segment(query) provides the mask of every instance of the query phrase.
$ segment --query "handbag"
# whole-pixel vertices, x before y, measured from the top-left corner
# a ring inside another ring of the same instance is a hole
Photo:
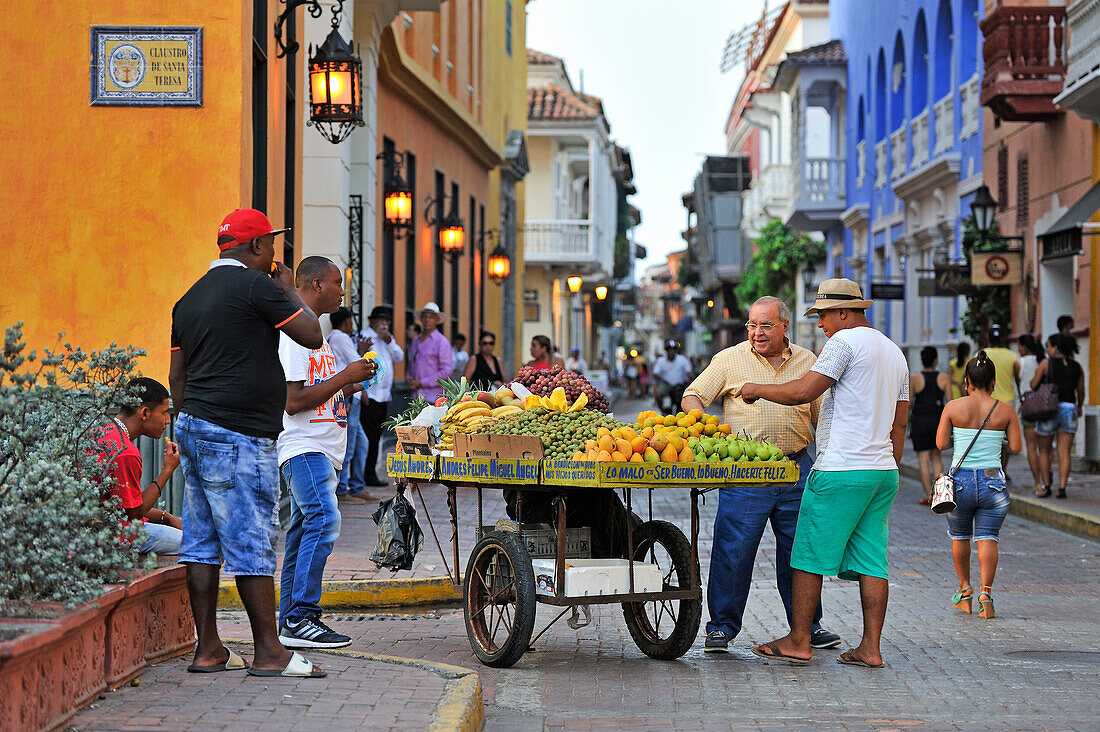
[[[933,484],[931,510],[937,514],[949,513],[957,507],[955,496],[955,485],[954,476],[966,458],[998,404],[996,400],[978,429],[970,443],[958,461],[954,464],[949,473],[938,475]]]
[[[1048,365],[1044,380],[1038,388],[1022,395],[1019,413],[1021,418],[1028,421],[1035,422],[1051,419],[1058,414],[1059,402],[1055,385],[1051,380],[1051,369],[1053,362],[1051,361]]]

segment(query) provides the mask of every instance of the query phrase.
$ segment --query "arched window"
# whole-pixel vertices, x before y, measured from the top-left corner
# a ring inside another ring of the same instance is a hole
[[[978,26],[979,10],[977,0],[963,0],[959,28],[961,35],[960,64],[959,83],[964,82],[972,77],[981,66],[982,62],[980,55],[979,30]]]
[[[858,100],[857,123],[857,142],[865,140],[865,106],[863,96],[861,95]]]
[[[952,76],[952,61],[954,57],[952,8],[950,0],[941,0],[937,14],[934,51],[933,88],[934,99],[937,101],[943,98],[956,86]]]
[[[884,52],[880,49],[877,64],[874,107],[875,121],[875,138],[877,142],[886,138],[887,106],[887,84]]]
[[[905,118],[905,84],[906,80],[904,42],[900,31],[896,34],[892,63],[889,71],[890,97],[890,131],[895,130],[901,126]]]
[[[924,13],[922,9],[917,16],[914,34],[912,57],[910,65],[910,107],[912,116],[916,117],[928,106],[928,65],[929,61],[927,31]]]

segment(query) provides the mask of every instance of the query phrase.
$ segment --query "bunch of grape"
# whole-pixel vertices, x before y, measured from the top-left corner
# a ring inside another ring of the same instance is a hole
[[[606,396],[594,387],[583,375],[570,371],[563,370],[560,366],[555,366],[551,369],[534,369],[529,366],[523,366],[517,374],[515,380],[537,396],[549,396],[556,387],[565,388],[567,398],[570,404],[582,393],[586,394],[588,399],[588,408],[607,413],[609,408]]]
[[[593,410],[585,409],[573,413],[550,411],[540,406],[499,419],[495,424],[478,427],[478,432],[484,434],[527,435],[539,437],[543,443],[545,457],[555,459],[569,459],[578,451],[583,451],[587,440],[596,439],[596,433],[599,428],[615,429],[624,426],[621,422]]]

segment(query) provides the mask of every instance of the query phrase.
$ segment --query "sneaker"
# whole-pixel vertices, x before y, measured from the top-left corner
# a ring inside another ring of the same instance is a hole
[[[308,617],[292,625],[288,620],[280,630],[279,639],[283,646],[290,649],[325,648],[340,648],[350,645],[352,641],[350,637],[334,631],[321,621],[319,617]]]
[[[812,632],[810,642],[811,648],[818,649],[826,649],[835,647],[841,644],[841,639],[839,635],[821,628]]]
[[[728,652],[728,644],[733,638],[723,631],[719,630],[707,632],[704,647],[704,652]]]
[[[367,500],[359,496],[348,494],[338,494],[337,499],[339,503],[354,504],[363,504],[367,503]]]

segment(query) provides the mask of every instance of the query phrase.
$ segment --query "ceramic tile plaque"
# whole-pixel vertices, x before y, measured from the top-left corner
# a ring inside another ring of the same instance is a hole
[[[130,106],[203,106],[203,51],[201,27],[152,27],[92,26],[91,31],[91,105]]]

